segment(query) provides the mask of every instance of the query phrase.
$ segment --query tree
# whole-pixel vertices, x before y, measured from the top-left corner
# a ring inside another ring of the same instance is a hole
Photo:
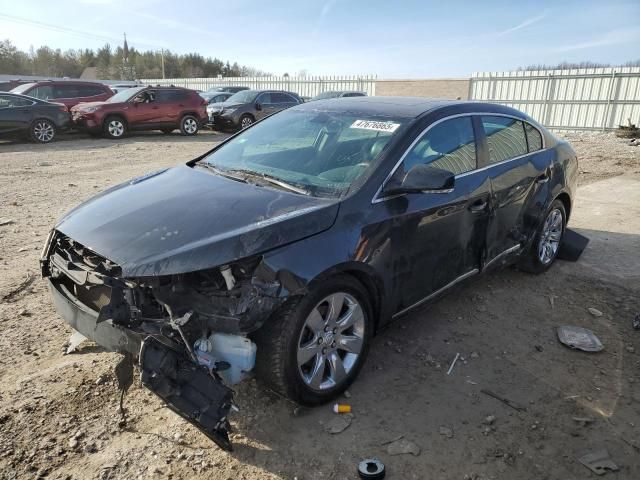
[[[96,67],[98,79],[114,79],[133,80],[137,78],[162,78],[162,54],[157,51],[137,51],[134,46],[128,46],[128,52],[126,61],[123,47],[118,46],[114,49],[108,43],[94,51],[88,48],[63,51],[44,46],[35,49],[31,47],[28,54],[19,50],[8,40],[0,41],[0,73],[7,74],[78,78],[87,67]],[[229,77],[244,76],[265,76],[265,73],[252,67],[240,66],[237,62],[223,61],[217,58],[205,57],[198,53],[178,55],[167,50],[164,54],[164,69],[166,78],[193,77],[217,77],[221,75]]]

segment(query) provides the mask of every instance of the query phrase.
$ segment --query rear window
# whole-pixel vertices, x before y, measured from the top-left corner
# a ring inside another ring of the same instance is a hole
[[[487,144],[489,148],[489,163],[492,164],[500,162],[526,154],[528,151],[523,122],[510,117],[494,116],[482,116],[481,119],[487,140]]]
[[[272,94],[271,92],[271,103],[297,103],[297,102],[291,95],[284,93],[277,92],[273,92]]]
[[[540,133],[537,128],[536,128],[530,124],[525,122],[525,129],[529,152],[536,151],[542,149],[543,145],[542,141],[542,137]]]
[[[183,100],[187,98],[187,93],[181,90],[159,90],[156,92],[155,101],[162,101],[166,102]]]
[[[28,92],[28,95],[42,100],[46,100],[54,98],[54,93],[53,89],[51,85],[41,85]]]

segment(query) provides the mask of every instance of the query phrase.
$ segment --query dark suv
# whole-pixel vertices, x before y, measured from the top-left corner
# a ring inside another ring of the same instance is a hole
[[[295,93],[285,91],[265,90],[244,90],[233,95],[227,101],[220,104],[223,109],[210,119],[215,127],[221,129],[229,128],[238,129],[242,129],[267,116],[290,107],[303,103],[302,99]]]
[[[206,120],[206,101],[196,91],[178,87],[138,87],[123,90],[104,102],[97,102],[80,104],[70,110],[76,127],[94,134],[103,133],[106,137],[115,139],[124,137],[129,130],[160,130],[167,135],[178,127],[183,135],[195,135]]]
[[[70,108],[82,102],[90,102],[103,101],[113,96],[113,92],[108,86],[95,82],[73,81],[62,80],[58,81],[45,80],[20,85],[11,90],[11,93],[17,93],[30,96],[41,100],[52,101],[63,104]]]

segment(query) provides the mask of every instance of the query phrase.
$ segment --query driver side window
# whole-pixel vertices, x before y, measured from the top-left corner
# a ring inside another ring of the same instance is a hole
[[[404,160],[404,169],[407,173],[414,165],[423,164],[451,172],[457,175],[476,169],[476,147],[472,121],[472,117],[466,116],[446,120],[432,127],[416,144],[408,153]]]

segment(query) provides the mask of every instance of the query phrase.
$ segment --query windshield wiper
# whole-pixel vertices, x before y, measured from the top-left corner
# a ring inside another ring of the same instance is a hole
[[[250,170],[244,169],[230,169],[225,171],[227,172],[236,173],[244,175],[246,180],[246,177],[250,177],[259,178],[273,185],[275,185],[298,194],[308,195],[311,193],[305,189],[287,182],[279,178],[265,173],[261,173]]]
[[[220,169],[209,163],[205,162],[198,162],[194,165],[203,167],[208,169],[221,176],[237,181],[244,183],[248,183],[247,179],[242,176],[233,175],[228,173],[228,170]]]

